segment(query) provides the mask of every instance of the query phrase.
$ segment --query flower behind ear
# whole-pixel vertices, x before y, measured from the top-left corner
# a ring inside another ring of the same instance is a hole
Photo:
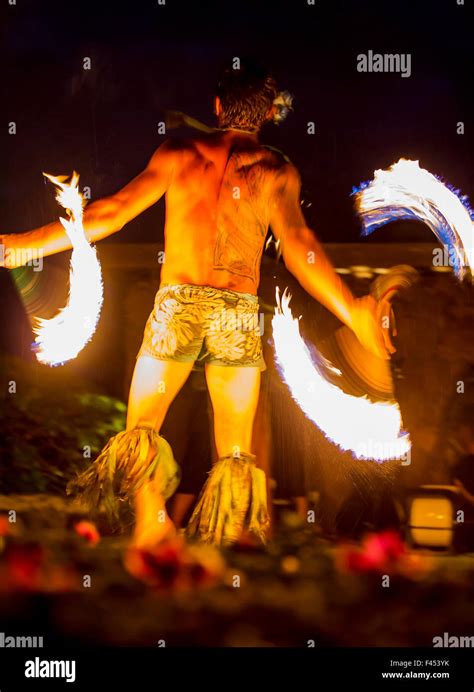
[[[274,100],[273,104],[275,108],[273,117],[273,121],[275,124],[279,124],[288,117],[289,112],[293,110],[292,104],[293,100],[293,96],[287,91],[281,91]]]

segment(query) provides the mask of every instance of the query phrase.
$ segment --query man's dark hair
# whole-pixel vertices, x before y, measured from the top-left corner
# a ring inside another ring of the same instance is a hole
[[[269,72],[261,63],[248,59],[234,59],[232,65],[222,70],[218,81],[216,93],[220,100],[222,107],[222,111],[219,117],[219,127],[230,127],[246,129],[259,129],[268,117],[268,113],[278,92],[275,80]]]

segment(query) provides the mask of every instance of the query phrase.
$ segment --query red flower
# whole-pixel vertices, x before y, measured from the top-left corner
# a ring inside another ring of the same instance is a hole
[[[89,543],[94,547],[100,540],[100,535],[94,523],[89,521],[83,520],[74,524],[74,528],[77,534],[85,539]]]
[[[11,525],[6,515],[2,514],[1,516],[0,514],[0,536],[4,537],[11,533]]]
[[[342,567],[348,571],[359,572],[368,572],[372,571],[383,572],[392,567],[397,567],[403,562],[406,555],[406,547],[399,534],[394,531],[387,531],[377,534],[369,534],[364,538],[360,547],[344,546],[341,550],[340,554]]]
[[[5,550],[0,568],[0,591],[54,592],[75,590],[79,588],[79,578],[70,565],[59,565],[52,562],[48,553],[42,546],[37,543],[30,542],[22,544],[9,544]]]
[[[180,536],[160,544],[154,548],[131,548],[127,553],[125,560],[126,569],[136,578],[155,588],[162,589],[184,590],[212,585],[224,575],[224,561],[216,549],[210,546],[200,545],[188,545]]]

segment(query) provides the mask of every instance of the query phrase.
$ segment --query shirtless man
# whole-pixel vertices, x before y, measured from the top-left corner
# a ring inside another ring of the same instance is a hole
[[[252,447],[252,427],[258,400],[262,365],[257,296],[261,256],[269,226],[280,241],[285,264],[304,288],[354,331],[361,342],[375,354],[387,358],[392,348],[386,330],[381,329],[376,302],[370,297],[356,300],[333,269],[313,231],[307,227],[300,206],[300,178],[296,169],[282,154],[259,144],[258,133],[264,122],[274,117],[277,89],[272,76],[251,64],[223,71],[215,100],[218,129],[186,139],[168,139],[157,149],[144,171],[117,193],[88,205],[84,214],[84,227],[89,242],[96,242],[122,229],[124,225],[166,195],[165,256],[156,303],[146,326],[131,385],[126,431],[112,438],[99,457],[78,481],[78,488],[93,505],[103,501],[112,514],[117,510],[116,500],[133,499],[135,507],[134,546],[151,547],[172,534],[174,528],[165,510],[165,500],[175,489],[179,478],[169,445],[158,435],[169,406],[190,374],[195,358],[203,359],[208,387],[213,406],[215,437],[218,456],[189,525],[189,534],[214,543],[233,543],[246,529],[264,538],[268,524],[264,472],[256,468]],[[28,232],[0,237],[6,248],[5,266],[14,267],[14,249],[41,250],[45,256],[70,249],[70,243],[59,221]]]

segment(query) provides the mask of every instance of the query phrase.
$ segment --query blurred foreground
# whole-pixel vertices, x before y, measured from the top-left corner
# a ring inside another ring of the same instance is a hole
[[[74,507],[55,496],[1,496],[0,617],[4,633],[44,636],[45,645],[66,643],[107,645],[170,646],[313,646],[433,646],[433,638],[446,632],[458,636],[471,636],[474,630],[474,555],[454,556],[409,552],[394,531],[370,535],[358,543],[331,543],[309,528],[302,528],[294,513],[285,516],[277,536],[264,551],[241,546],[225,552],[197,546],[191,564],[185,548],[168,546],[147,557],[144,580],[132,578],[121,564],[127,537],[101,536]],[[9,520],[15,510],[17,522]]]

